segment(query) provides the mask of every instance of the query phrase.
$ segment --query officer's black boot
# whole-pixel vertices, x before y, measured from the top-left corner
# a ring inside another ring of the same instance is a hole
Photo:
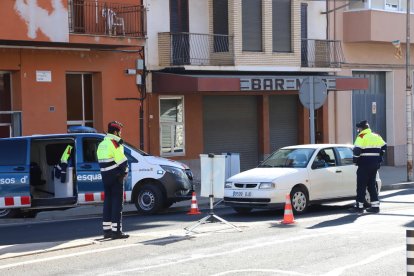
[[[112,234],[112,239],[125,239],[129,237],[129,235],[120,231],[118,232],[113,231]]]
[[[379,213],[380,212],[379,207],[371,207],[365,210],[369,213]]]
[[[106,230],[108,231],[104,231],[104,239],[107,239],[112,238],[112,231],[110,230]]]
[[[363,203],[356,202],[356,204],[349,210],[353,213],[359,214],[363,214],[364,210],[363,205]]]

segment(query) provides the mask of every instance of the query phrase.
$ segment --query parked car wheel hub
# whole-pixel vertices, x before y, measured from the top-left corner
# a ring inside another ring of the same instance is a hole
[[[292,203],[293,207],[296,211],[302,211],[305,209],[306,205],[306,197],[304,193],[302,192],[297,192],[293,195],[292,199]]]
[[[144,210],[150,210],[154,207],[155,201],[155,197],[153,193],[149,191],[145,191],[141,193],[138,200],[139,204],[140,207]]]

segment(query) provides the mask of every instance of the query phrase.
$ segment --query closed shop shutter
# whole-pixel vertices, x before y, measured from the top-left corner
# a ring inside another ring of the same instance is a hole
[[[247,170],[257,166],[259,161],[258,158],[258,137],[257,114],[257,99],[253,96],[205,96],[203,99],[203,112],[204,116],[203,121],[204,153],[212,153],[219,154],[229,152],[240,153],[240,165],[241,171]]]
[[[298,96],[294,95],[279,95],[277,96],[270,96],[269,101],[269,105],[270,143],[270,147],[272,152],[280,148],[285,146],[294,145],[298,144]]]

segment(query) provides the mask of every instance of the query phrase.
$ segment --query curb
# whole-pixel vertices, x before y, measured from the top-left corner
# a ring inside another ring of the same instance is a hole
[[[401,183],[397,183],[388,185],[384,185],[381,187],[381,191],[397,190],[400,189],[407,189],[414,188],[414,182],[399,182]]]

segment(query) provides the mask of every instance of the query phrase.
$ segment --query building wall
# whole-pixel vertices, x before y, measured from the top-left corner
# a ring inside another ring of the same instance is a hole
[[[262,0],[262,16],[263,24],[262,28],[263,32],[263,52],[246,52],[242,51],[242,0],[229,0],[230,9],[229,10],[232,16],[229,17],[229,33],[234,35],[235,59],[235,65],[256,65],[267,66],[300,67],[301,60],[300,11],[300,1],[296,0],[292,0],[292,23],[291,27],[292,33],[292,53],[274,53],[272,49],[272,0]]]
[[[93,73],[94,121],[94,126],[101,132],[106,131],[106,125],[109,121],[116,120],[123,122],[125,126],[125,139],[133,144],[138,145],[139,130],[138,125],[138,106],[137,101],[116,101],[115,97],[137,97],[137,88],[135,84],[135,76],[125,75],[124,70],[128,68],[134,68],[137,57],[137,53],[123,53],[92,51],[18,49],[0,48],[0,71],[8,71],[12,73],[12,88],[13,110],[23,110],[22,119],[23,135],[54,133],[63,133],[67,131],[66,94],[66,86],[65,75],[69,72],[76,72]],[[51,72],[51,82],[36,82],[36,70],[45,70]],[[49,107],[54,107],[54,112],[49,111]]]
[[[303,3],[307,3],[308,5],[308,38],[311,39],[326,39],[326,29],[327,25],[326,16],[321,13],[326,11],[326,5],[325,1],[302,1]]]
[[[382,40],[378,37],[386,34],[379,32],[375,32],[376,38],[372,40],[372,34],[365,32],[365,29],[375,29],[377,25],[367,21],[368,26],[364,26],[354,29],[353,37],[360,42],[346,42],[342,45],[346,61],[344,65],[341,75],[352,76],[352,71],[367,71],[386,72],[386,127],[387,137],[384,137],[388,145],[388,165],[402,165],[406,164],[406,115],[405,110],[406,106],[405,79],[405,64],[404,57],[401,59],[394,57],[395,49],[390,40],[386,43],[376,42]],[[351,125],[352,119],[352,93],[343,92],[329,94],[329,100],[332,105],[330,111],[330,118],[334,118],[335,122],[329,121],[330,127],[335,127],[335,135],[330,134],[330,141],[334,142],[349,142],[353,141],[352,132],[355,126]],[[331,38],[340,39],[346,38],[349,34],[348,29],[349,26],[345,26],[351,17],[351,13],[359,13],[349,11],[347,12],[338,12],[336,15],[336,32],[331,34]],[[389,16],[396,16],[391,12],[380,11],[375,16],[383,16],[375,19],[384,23],[389,21]],[[384,28],[384,32],[388,34],[388,40],[395,36],[394,28],[392,32]],[[404,25],[399,23],[399,30],[404,29]],[[414,62],[413,57],[410,63]],[[413,46],[410,51],[414,51]],[[403,50],[406,46],[402,45]]]

